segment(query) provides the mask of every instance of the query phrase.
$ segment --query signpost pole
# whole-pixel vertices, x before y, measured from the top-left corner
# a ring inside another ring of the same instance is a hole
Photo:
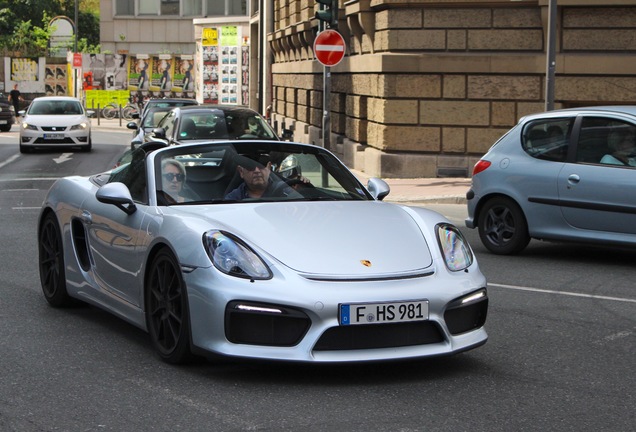
[[[330,150],[331,122],[330,108],[331,88],[331,75],[329,66],[323,66],[323,116],[322,123],[323,145],[324,148]]]
[[[325,149],[331,150],[331,108],[330,104],[331,96],[331,67],[336,65],[343,59],[345,52],[345,42],[342,36],[337,30],[338,22],[338,0],[316,0],[320,5],[320,9],[315,16],[319,21],[319,32],[314,42],[314,53],[317,59],[323,66],[323,91],[322,144]]]
[[[546,60],[546,82],[545,105],[545,111],[549,111],[554,110],[555,84],[556,54],[556,34],[557,4],[557,0],[549,0],[548,27],[548,40]]]

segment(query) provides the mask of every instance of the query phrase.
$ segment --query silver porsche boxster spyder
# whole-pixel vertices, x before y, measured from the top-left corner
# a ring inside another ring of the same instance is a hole
[[[57,180],[47,194],[38,222],[39,266],[43,295],[52,306],[61,307],[80,301],[97,306],[148,332],[152,343],[161,358],[168,363],[184,363],[194,355],[311,362],[351,362],[408,359],[452,354],[478,347],[486,342],[485,322],[488,306],[486,283],[470,247],[459,230],[443,216],[427,209],[386,203],[381,200],[390,192],[387,183],[374,177],[365,187],[332,153],[320,147],[298,143],[263,141],[219,141],[175,146],[148,142],[133,151],[129,160],[110,171],[88,177],[71,176]]]

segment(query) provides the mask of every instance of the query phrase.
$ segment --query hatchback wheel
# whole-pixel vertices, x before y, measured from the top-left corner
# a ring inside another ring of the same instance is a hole
[[[173,364],[184,363],[191,359],[190,342],[190,329],[185,284],[182,279],[179,263],[169,250],[165,249],[157,254],[152,263],[145,287],[145,301],[147,326],[153,345],[163,360]]]
[[[493,253],[502,255],[519,253],[527,246],[530,240],[525,216],[517,204],[509,198],[499,197],[491,199],[484,205],[479,217],[478,227],[480,238],[485,247]]]

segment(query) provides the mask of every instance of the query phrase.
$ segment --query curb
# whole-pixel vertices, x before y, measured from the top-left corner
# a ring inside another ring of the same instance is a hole
[[[431,204],[461,204],[463,205],[468,204],[464,195],[442,195],[438,196],[416,197],[410,197],[398,196],[392,197],[390,193],[384,201],[396,204],[412,205],[423,204],[421,205]]]

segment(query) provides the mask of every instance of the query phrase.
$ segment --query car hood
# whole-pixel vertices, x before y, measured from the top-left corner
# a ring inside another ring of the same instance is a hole
[[[24,121],[30,124],[38,126],[67,126],[79,124],[83,122],[91,123],[90,122],[85,115],[29,115],[25,117]]]
[[[413,215],[403,207],[374,201],[360,202],[347,201],[322,203],[312,202],[241,204],[230,204],[196,207],[178,207],[184,211],[207,219],[211,227],[225,230],[236,235],[257,250],[261,250],[286,266],[302,273],[339,277],[375,277],[417,274],[432,266],[432,258],[425,238]]]

